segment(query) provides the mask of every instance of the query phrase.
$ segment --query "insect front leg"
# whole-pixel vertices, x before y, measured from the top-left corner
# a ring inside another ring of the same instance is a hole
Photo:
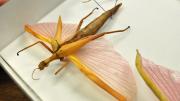
[[[35,43],[24,48],[17,52],[17,55],[19,55],[19,53],[35,45],[39,43],[45,47],[46,49],[52,53],[54,52],[46,45],[46,44],[41,41],[39,41],[35,42]]]
[[[97,9],[99,8],[94,8],[90,13],[80,20],[80,21],[77,28],[76,32],[79,31],[82,25],[84,20],[88,17]]]

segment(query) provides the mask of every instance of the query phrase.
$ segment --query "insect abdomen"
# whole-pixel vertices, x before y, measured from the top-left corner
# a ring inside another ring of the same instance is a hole
[[[98,17],[85,27],[81,30],[79,32],[77,35],[82,35],[83,34],[85,36],[96,34],[98,30],[102,27],[109,17],[111,17],[115,12],[116,14],[116,12],[118,9],[122,4],[121,3],[117,5],[113,8],[105,12]]]
[[[122,4],[123,3],[121,3],[117,5],[111,9],[105,12],[98,17],[90,23],[85,27],[79,31],[77,32],[76,33],[76,34],[71,40],[67,41],[61,45],[61,46],[68,43],[74,42],[78,40],[87,36],[96,34],[98,30],[102,27],[109,17],[111,17],[118,9]]]

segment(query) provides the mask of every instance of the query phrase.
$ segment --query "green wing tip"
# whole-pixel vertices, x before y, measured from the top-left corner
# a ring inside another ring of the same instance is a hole
[[[141,63],[140,65],[141,60],[141,56],[138,49],[136,49],[136,59],[135,60],[136,68],[140,68],[140,67]]]
[[[137,55],[140,55],[139,51],[140,50],[136,49]]]
[[[160,100],[161,101],[168,101],[167,98],[155,84],[150,78],[148,74],[144,71],[142,64],[141,54],[140,54],[138,49],[136,49],[137,55],[136,53],[136,58],[135,62],[137,70],[138,70],[138,72],[149,87],[153,92]]]

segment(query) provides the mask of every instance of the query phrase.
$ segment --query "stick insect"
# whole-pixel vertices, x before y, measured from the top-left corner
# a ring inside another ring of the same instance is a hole
[[[84,20],[92,14],[97,8],[93,9],[90,13],[80,20],[79,24],[77,26],[75,25],[68,25],[62,24],[61,18],[60,17],[57,26],[57,30],[55,36],[50,38],[43,36],[43,34],[38,33],[39,28],[42,29],[42,28],[35,26],[26,26],[25,29],[29,32],[36,36],[38,38],[47,42],[51,44],[52,48],[52,50],[46,45],[42,42],[39,41],[19,51],[18,54],[24,50],[38,43],[40,43],[52,53],[52,55],[48,58],[43,61],[39,64],[37,69],[42,70],[44,70],[48,65],[48,64],[54,60],[59,59],[65,63],[61,66],[61,67],[55,74],[60,71],[70,62],[74,63],[79,70],[86,75],[86,76],[100,87],[110,94],[116,98],[121,101],[125,101],[133,98],[132,96],[134,95],[135,91],[131,91],[128,89],[135,89],[135,85],[133,76],[129,67],[128,63],[116,52],[113,49],[104,38],[99,38],[107,34],[110,34],[118,32],[123,32],[130,28],[130,25],[126,28],[121,30],[117,30],[96,34],[97,32],[103,25],[107,20],[110,17],[117,12],[118,8],[122,5],[122,2],[111,9],[105,12],[98,17],[86,26],[85,27],[81,29],[81,26]],[[50,27],[45,27],[47,31],[47,28],[51,29],[52,25],[44,24],[40,24],[41,27],[44,26],[48,25]],[[68,29],[69,33],[68,34],[63,32],[64,29]],[[124,77],[128,77],[129,78],[124,78]],[[125,92],[126,93],[121,93],[121,92]],[[124,72],[126,73],[122,73],[122,71]],[[130,83],[128,82],[126,81],[130,81]],[[51,31],[54,32],[56,31]],[[33,79],[33,74],[32,77]]]

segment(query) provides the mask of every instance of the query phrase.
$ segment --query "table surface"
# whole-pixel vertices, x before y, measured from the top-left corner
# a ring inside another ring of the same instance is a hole
[[[16,101],[23,101],[21,100],[26,101],[30,101],[30,100],[26,94],[25,96],[25,94],[15,83],[5,72],[0,66],[0,92],[1,90],[0,95],[0,100],[3,101],[13,101],[11,100]]]

